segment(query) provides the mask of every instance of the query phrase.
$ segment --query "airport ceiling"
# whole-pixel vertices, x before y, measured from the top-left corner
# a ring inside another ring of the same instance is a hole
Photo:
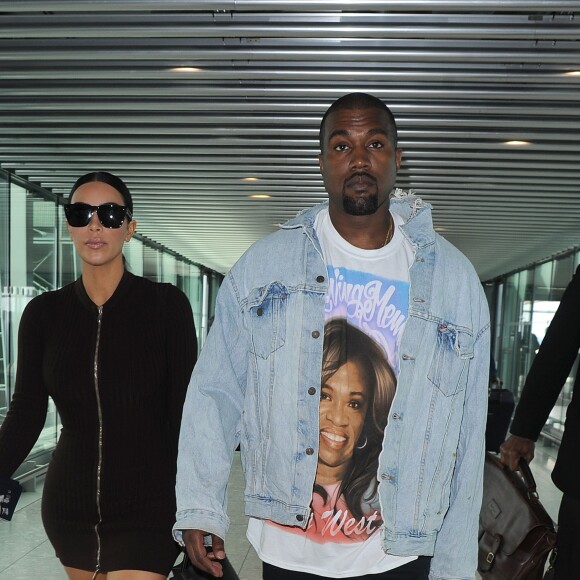
[[[370,92],[387,102],[397,118],[404,161],[396,185],[410,189],[434,205],[435,227],[471,259],[483,281],[580,243],[580,1],[378,1],[243,0],[207,1],[0,1],[0,166],[64,196],[77,176],[97,168],[112,171],[125,179],[134,194],[138,229],[143,235],[202,265],[224,273],[253,241],[264,236],[299,210],[326,198],[318,168],[318,125],[325,110],[338,96],[355,91]]]

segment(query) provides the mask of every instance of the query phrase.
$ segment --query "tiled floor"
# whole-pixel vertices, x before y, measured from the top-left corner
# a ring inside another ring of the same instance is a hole
[[[66,580],[66,575],[56,558],[44,532],[40,518],[41,485],[36,492],[26,492],[22,495],[16,514],[11,523],[0,520],[0,580]],[[241,580],[259,580],[261,576],[261,563],[247,541],[245,533],[246,523],[242,500],[243,480],[239,458],[236,454],[230,485],[229,513],[232,523],[226,542],[226,547],[230,560],[238,572]],[[551,482],[550,475],[556,453],[555,448],[543,445],[537,447],[535,460],[532,464],[532,469],[535,475],[541,500],[553,519],[556,519],[561,495]]]

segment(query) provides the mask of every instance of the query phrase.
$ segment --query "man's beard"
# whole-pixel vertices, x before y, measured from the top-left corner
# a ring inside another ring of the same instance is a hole
[[[375,213],[379,206],[377,193],[362,197],[352,197],[348,196],[343,193],[342,202],[343,200],[343,208],[346,213],[351,215],[358,216],[371,215]]]

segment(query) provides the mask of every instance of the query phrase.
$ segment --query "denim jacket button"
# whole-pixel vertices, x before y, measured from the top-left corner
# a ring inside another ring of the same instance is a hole
[[[314,451],[314,449],[310,447],[306,449],[306,454],[309,455],[313,455]]]
[[[257,314],[258,316],[262,316],[263,314],[263,310],[262,308],[258,308],[257,310]]]
[[[313,332],[311,333],[313,338],[319,338],[320,336],[320,332],[316,330],[315,331],[311,331]]]
[[[296,520],[300,522],[301,522],[305,519],[304,518],[303,516],[299,514],[300,515],[296,515]]]
[[[321,276],[321,275],[316,278],[316,280],[319,284],[320,283],[324,282],[325,280],[324,276]]]
[[[316,388],[314,387],[310,387],[308,390],[308,394],[312,395],[316,394]]]

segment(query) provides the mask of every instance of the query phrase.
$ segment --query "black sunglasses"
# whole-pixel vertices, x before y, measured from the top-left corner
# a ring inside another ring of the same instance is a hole
[[[64,205],[65,216],[69,225],[73,227],[83,227],[88,225],[95,211],[100,222],[105,228],[121,228],[126,216],[130,221],[133,215],[128,208],[114,203],[105,203],[98,206],[93,206],[80,202],[69,204]]]

